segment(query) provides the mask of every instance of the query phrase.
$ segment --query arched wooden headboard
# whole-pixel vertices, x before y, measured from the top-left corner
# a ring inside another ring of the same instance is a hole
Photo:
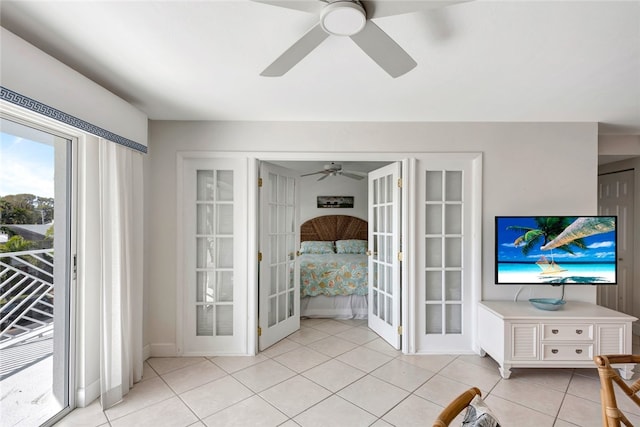
[[[310,219],[302,224],[300,228],[300,237],[301,241],[332,241],[348,239],[353,239],[368,240],[368,225],[367,221],[355,217],[343,215],[327,215]]]

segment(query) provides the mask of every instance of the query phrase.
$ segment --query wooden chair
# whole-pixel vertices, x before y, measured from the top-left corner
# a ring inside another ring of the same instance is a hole
[[[601,394],[602,422],[604,427],[620,427],[622,424],[628,427],[634,426],[620,410],[617,403],[614,386],[614,381],[619,387],[634,403],[640,407],[640,378],[629,386],[619,375],[617,370],[610,365],[617,364],[636,364],[640,363],[640,355],[600,355],[593,358],[597,366],[601,384]]]
[[[480,389],[473,387],[461,394],[445,407],[433,423],[433,427],[446,427],[466,408],[476,395],[481,395]]]

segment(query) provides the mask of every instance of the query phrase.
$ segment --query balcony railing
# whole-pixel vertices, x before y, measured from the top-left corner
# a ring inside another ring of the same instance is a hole
[[[42,249],[38,250],[4,253],[0,253],[0,350],[31,338],[53,330],[54,270],[54,258],[53,249]]]

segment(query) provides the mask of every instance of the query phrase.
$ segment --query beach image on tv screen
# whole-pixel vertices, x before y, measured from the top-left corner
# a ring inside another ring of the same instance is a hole
[[[507,217],[496,217],[496,284],[616,284],[616,216],[595,216],[575,217],[563,216]]]

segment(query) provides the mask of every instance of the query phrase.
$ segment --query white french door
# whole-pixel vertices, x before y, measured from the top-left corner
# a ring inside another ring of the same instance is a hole
[[[415,233],[416,249],[416,282],[415,297],[416,301],[415,348],[416,353],[471,352],[474,338],[473,317],[476,302],[479,298],[479,271],[480,243],[479,224],[481,177],[480,157],[476,156],[467,159],[458,155],[436,155],[431,159],[421,159],[416,165],[416,209],[417,217]]]
[[[400,272],[401,200],[401,188],[399,184],[401,175],[401,164],[396,162],[369,173],[368,193],[369,207],[369,258],[368,326],[396,349],[400,349],[401,341],[400,323],[401,319],[401,276]]]
[[[260,249],[259,284],[259,315],[258,344],[260,352],[299,329],[300,325],[300,302],[299,271],[296,267],[296,253],[299,246],[298,205],[298,178],[295,172],[262,161],[260,168],[260,230],[259,245]]]
[[[617,230],[618,237],[617,242],[617,286],[597,286],[597,298],[598,304],[614,310],[621,311],[631,315],[638,315],[633,313],[633,290],[632,281],[634,265],[634,248],[633,241],[634,219],[634,170],[598,175],[598,215],[618,215]]]
[[[182,187],[183,199],[180,207],[182,216],[179,220],[183,234],[182,285],[178,291],[178,300],[182,302],[178,314],[178,324],[182,324],[182,347],[178,346],[178,354],[185,356],[208,355],[235,355],[246,354],[247,344],[246,312],[247,272],[247,259],[245,249],[247,238],[246,220],[247,168],[244,159],[183,159]]]

